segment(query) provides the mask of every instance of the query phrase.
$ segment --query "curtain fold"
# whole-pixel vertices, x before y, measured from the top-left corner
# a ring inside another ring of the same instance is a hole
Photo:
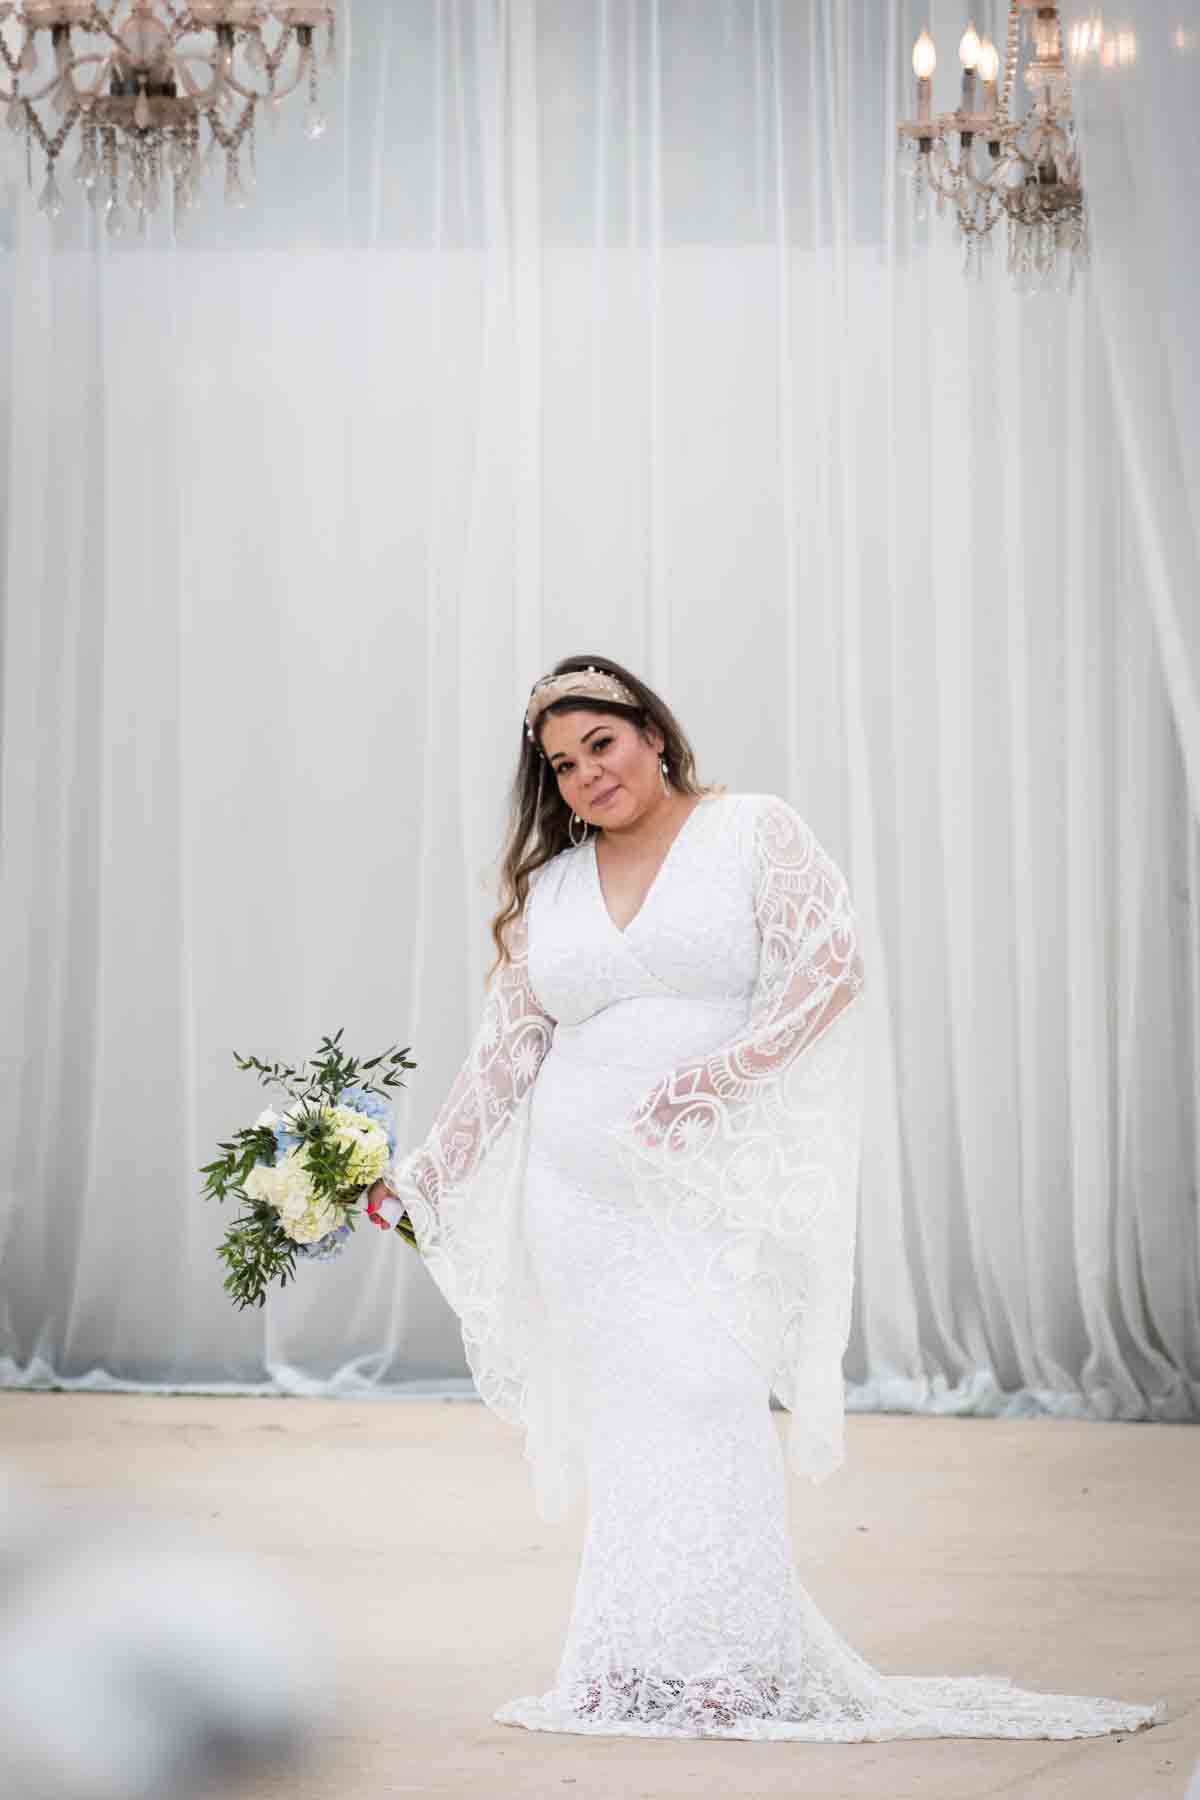
[[[1107,193],[1093,195],[1096,272],[1075,294],[1017,299],[1001,272],[967,286],[947,219],[913,224],[895,150],[895,121],[912,111],[907,55],[924,19],[912,5],[735,0],[699,12],[684,0],[354,1],[320,145],[292,118],[260,140],[253,206],[226,214],[215,181],[183,241],[109,242],[74,205],[50,224],[25,194],[19,141],[0,132],[4,249],[0,358],[7,432],[0,803],[3,1223],[0,1379],[363,1394],[466,1377],[456,1322],[415,1257],[373,1233],[248,1316],[228,1309],[214,1252],[228,1215],[199,1199],[198,1165],[264,1102],[230,1052],[298,1058],[339,1027],[363,1054],[399,1042],[418,1060],[397,1108],[401,1145],[425,1136],[480,1017],[503,808],[530,684],[564,653],[610,653],[660,688],[696,744],[702,779],[788,799],[846,871],[861,926],[866,977],[866,1106],[850,1404],[1160,1419],[1194,1417],[1200,1392],[1195,1101],[1200,988],[1192,503],[1185,235],[1145,226],[1156,342],[1139,345]],[[1116,79],[1101,72],[1087,91],[1085,154],[1099,165]],[[941,47],[958,42],[959,11],[937,0],[930,23]]]
[[[1123,0],[1115,6],[1074,2],[1063,7],[1065,45],[1073,83],[1094,244],[1094,281],[1102,317],[1133,520],[1194,815],[1200,818],[1200,613],[1194,601],[1200,586],[1200,360],[1197,356],[1194,297],[1200,275],[1200,246],[1188,224],[1193,212],[1192,181],[1200,156],[1200,122],[1194,90],[1200,62],[1200,5],[1191,0],[1165,10],[1150,0]]]

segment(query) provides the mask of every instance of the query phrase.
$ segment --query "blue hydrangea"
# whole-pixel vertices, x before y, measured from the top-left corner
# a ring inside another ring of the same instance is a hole
[[[296,1249],[297,1255],[305,1259],[323,1262],[331,1260],[341,1254],[352,1229],[348,1224],[343,1224],[319,1239],[307,1244],[297,1244]]]
[[[287,1130],[283,1123],[279,1122],[273,1128],[273,1135],[275,1140],[277,1161],[281,1159],[291,1150],[298,1146],[301,1141],[297,1135]]]
[[[369,1092],[358,1086],[349,1086],[342,1090],[338,1097],[339,1103],[361,1112],[377,1123],[386,1132],[390,1154],[394,1155],[397,1145],[391,1107],[382,1096]]]

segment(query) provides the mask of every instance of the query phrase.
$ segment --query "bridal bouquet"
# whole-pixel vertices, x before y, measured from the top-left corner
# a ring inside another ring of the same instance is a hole
[[[255,1070],[262,1085],[278,1087],[291,1103],[281,1111],[269,1108],[219,1147],[224,1155],[202,1168],[205,1197],[222,1201],[231,1193],[244,1207],[228,1228],[218,1253],[228,1270],[223,1285],[239,1308],[262,1303],[273,1279],[282,1287],[295,1275],[296,1258],[325,1261],[341,1253],[354,1226],[362,1194],[381,1174],[396,1146],[391,1110],[381,1090],[404,1084],[399,1070],[417,1067],[404,1050],[391,1049],[360,1063],[340,1050],[341,1029],[334,1038],[323,1037],[318,1054],[299,1067],[233,1055],[238,1068]],[[412,1225],[403,1217],[395,1228],[416,1248]]]

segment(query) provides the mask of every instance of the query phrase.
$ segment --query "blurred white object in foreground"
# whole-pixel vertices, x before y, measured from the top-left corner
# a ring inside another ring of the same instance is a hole
[[[314,1623],[249,1559],[236,1553],[192,1547],[178,1532],[108,1512],[80,1518],[45,1504],[0,1475],[0,1792],[6,1800],[185,1800],[219,1779],[228,1795],[230,1777],[300,1751],[327,1712],[329,1687]]]

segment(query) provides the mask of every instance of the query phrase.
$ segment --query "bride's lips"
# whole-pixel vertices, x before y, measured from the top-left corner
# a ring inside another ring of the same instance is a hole
[[[605,804],[615,795],[619,788],[619,783],[600,795],[592,798],[590,802],[591,806],[601,806]]]

